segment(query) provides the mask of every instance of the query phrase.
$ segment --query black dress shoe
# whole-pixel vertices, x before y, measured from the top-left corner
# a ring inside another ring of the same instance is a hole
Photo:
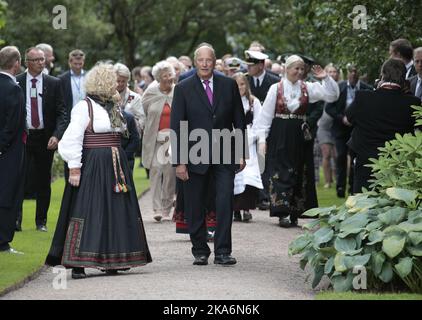
[[[17,222],[16,223],[15,231],[20,232],[22,231],[21,223]]]
[[[240,211],[234,211],[233,221],[238,222],[242,221],[242,217]]]
[[[337,197],[340,198],[345,198],[345,190],[342,188],[337,188],[336,193],[337,191]]]
[[[270,206],[270,203],[267,201],[262,201],[262,202],[258,204],[258,205],[259,210],[266,211],[264,210],[269,210]]]
[[[202,256],[196,256],[194,261],[193,264],[194,265],[208,265],[208,257],[204,255]]]
[[[44,225],[40,225],[36,227],[36,229],[37,231],[46,232],[48,231],[46,226]]]
[[[230,255],[226,254],[222,254],[224,255],[216,255],[214,260],[214,264],[229,265],[233,265],[237,263],[236,259]]]
[[[73,268],[72,271],[72,278],[75,279],[83,279],[87,277],[85,273],[84,268]]]
[[[252,220],[252,214],[248,211],[244,211],[243,216],[243,222],[250,222],[248,221]]]
[[[291,226],[291,221],[287,218],[280,218],[279,221],[279,226],[283,228],[290,228]]]
[[[290,220],[290,226],[293,227],[300,227],[298,224],[298,219],[296,218],[292,219],[291,217]]]

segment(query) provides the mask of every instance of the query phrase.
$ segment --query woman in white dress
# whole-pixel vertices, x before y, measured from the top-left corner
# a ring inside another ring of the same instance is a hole
[[[261,105],[259,100],[251,94],[249,83],[246,77],[243,73],[239,72],[233,75],[233,77],[237,82],[242,100],[244,110],[246,119],[248,137],[249,157],[246,161],[246,166],[243,171],[236,174],[234,184],[234,221],[242,221],[241,210],[243,210],[243,221],[248,222],[252,219],[252,215],[249,210],[255,209],[257,202],[259,189],[263,189],[257,155],[257,137],[252,127],[256,121],[261,110]]]
[[[306,122],[306,112],[309,104],[322,100],[328,102],[336,101],[339,96],[339,89],[337,83],[319,66],[314,66],[312,70],[315,78],[320,79],[322,83],[316,82],[312,83],[301,81],[304,70],[304,60],[295,54],[286,59],[286,77],[278,83],[271,86],[263,105],[262,110],[257,120],[255,129],[259,139],[259,153],[265,153],[268,158],[267,166],[269,171],[270,215],[279,217],[279,226],[284,227],[297,226],[298,219],[304,211],[317,206],[316,196],[308,196],[314,193],[309,190],[316,187],[306,181],[305,152],[305,141],[312,139],[310,133],[309,126]],[[290,221],[286,218],[290,215]]]

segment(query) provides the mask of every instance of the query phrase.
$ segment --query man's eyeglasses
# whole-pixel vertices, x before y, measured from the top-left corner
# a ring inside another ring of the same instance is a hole
[[[45,58],[35,58],[31,59],[27,58],[26,61],[33,62],[44,62],[45,60]]]

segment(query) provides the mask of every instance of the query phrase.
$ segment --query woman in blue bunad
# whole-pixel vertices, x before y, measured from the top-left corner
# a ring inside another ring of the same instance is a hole
[[[309,104],[319,101],[334,102],[339,98],[339,89],[337,83],[319,66],[314,66],[312,70],[315,78],[322,82],[305,82],[301,80],[304,72],[304,60],[296,55],[292,55],[285,62],[286,77],[279,82],[271,86],[263,105],[262,110],[257,120],[255,128],[259,138],[259,152],[266,155],[268,159],[270,201],[270,216],[279,218],[279,226],[284,227],[297,226],[299,218],[304,211],[317,206],[316,196],[308,196],[313,193],[308,191],[316,187],[306,180],[305,155],[305,141],[312,139],[305,115]]]

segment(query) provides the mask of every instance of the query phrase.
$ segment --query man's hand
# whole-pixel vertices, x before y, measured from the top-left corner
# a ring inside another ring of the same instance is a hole
[[[258,148],[258,153],[262,155],[263,156],[265,156],[267,150],[267,146],[265,142],[261,143],[259,143]]]
[[[237,173],[241,172],[246,166],[246,162],[242,157],[239,162],[240,167],[239,168],[236,172]]]
[[[74,187],[78,187],[80,183],[80,180],[81,172],[80,168],[74,168],[69,170],[69,178],[68,180],[71,186],[72,185]]]
[[[348,120],[346,116],[344,116],[343,119],[343,124],[347,126],[351,127],[352,125]]]
[[[187,181],[189,178],[188,171],[186,165],[183,164],[181,165],[176,166],[176,177],[182,180],[183,181]]]
[[[58,145],[59,140],[56,137],[52,136],[49,140],[48,142],[47,149],[50,150],[56,150]]]

